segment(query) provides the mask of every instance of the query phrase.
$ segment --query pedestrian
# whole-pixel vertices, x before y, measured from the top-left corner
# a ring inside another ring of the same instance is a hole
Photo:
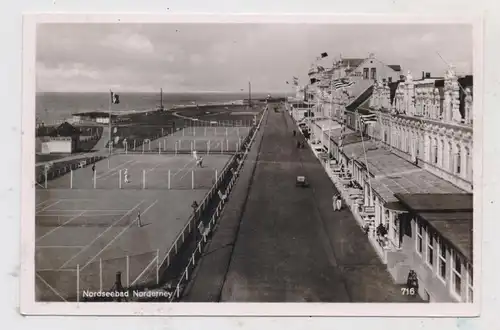
[[[332,201],[333,211],[336,211],[336,202],[337,204],[338,195],[336,194],[334,194],[332,198]]]
[[[203,166],[203,157],[200,157],[196,162],[197,167],[198,167],[202,168]]]
[[[336,208],[339,212],[342,208],[342,200],[340,196],[338,196],[336,203]]]
[[[139,212],[138,210],[137,217],[137,223],[138,227],[142,227],[141,216],[140,210]]]
[[[128,169],[125,169],[124,171],[124,175],[125,183],[130,183],[129,178]]]

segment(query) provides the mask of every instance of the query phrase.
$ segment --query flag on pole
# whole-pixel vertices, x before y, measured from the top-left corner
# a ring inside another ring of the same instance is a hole
[[[120,103],[119,96],[119,95],[111,91],[111,100],[112,104],[118,104]]]
[[[341,79],[337,79],[337,80],[332,82],[332,88],[336,90],[342,88],[350,87],[351,86],[355,84],[355,82],[353,81],[349,81],[348,79],[342,78]]]
[[[329,55],[325,52],[324,52],[322,53],[321,54],[321,58],[324,58],[328,56]]]
[[[377,115],[375,114],[372,114],[368,115],[361,115],[360,118],[361,123],[367,125],[378,122],[377,121]]]

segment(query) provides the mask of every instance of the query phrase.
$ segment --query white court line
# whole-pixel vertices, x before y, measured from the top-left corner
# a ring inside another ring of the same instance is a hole
[[[36,212],[35,214],[37,214],[49,208],[50,207],[55,205],[63,201],[59,199],[60,200],[58,200],[55,202],[48,205],[37,211]]]
[[[36,272],[36,276],[55,294],[65,302],[67,302],[67,300],[62,297],[59,293],[38,274]]]
[[[96,176],[96,179],[99,179],[109,175],[111,176],[115,173],[114,171],[120,167],[127,165],[136,161],[132,160],[129,160],[113,168],[109,169],[105,172],[102,174],[98,176]]]
[[[72,249],[70,248],[75,248],[80,249],[84,247],[85,246],[37,246],[34,248],[39,249],[54,249],[67,248]]]
[[[106,249],[117,239],[134,224],[137,222],[137,218],[127,226],[120,232],[111,240],[110,240],[106,246],[105,246],[93,257],[82,267],[79,269],[82,270],[84,269],[92,262]],[[142,212],[141,213],[141,217],[159,201],[157,200],[150,205]]]
[[[182,180],[189,172],[190,174],[192,170],[196,168],[196,164],[190,168],[181,176],[179,180]]]
[[[90,214],[86,214],[86,217],[91,217],[110,216],[119,216],[123,215],[126,211],[125,212],[117,213],[106,213]],[[70,216],[72,215],[54,214],[40,214],[42,215],[37,215],[37,217],[49,217],[66,216]]]
[[[81,216],[86,212],[84,211],[80,213],[79,214],[74,216],[59,226],[54,228],[40,237],[39,237],[34,241],[36,242],[40,241],[40,240],[54,232],[70,222]]]
[[[74,255],[61,266],[60,269],[64,268],[65,266],[73,260],[79,255],[90,247],[102,236],[111,229],[119,222],[136,209],[143,203],[146,201],[144,200],[143,200],[137,204],[125,214],[116,221],[112,223],[102,232],[88,244],[82,249],[79,252]]]
[[[46,200],[45,200],[37,204],[36,203],[36,208],[37,208],[50,201],[52,201],[52,199],[48,199]]]
[[[80,212],[84,211],[85,212],[118,212],[122,214],[130,210],[126,209],[124,210],[116,209],[105,209],[101,210],[89,209],[82,209],[84,210],[79,209],[65,210],[61,209],[57,209],[55,210],[51,210],[46,212],[59,212],[63,213],[64,212],[69,213]],[[60,214],[63,215],[65,214]]]
[[[195,161],[194,158],[192,160],[188,162],[181,168],[176,172],[173,174],[173,178],[174,177],[186,168],[186,166],[190,165],[191,163]]]

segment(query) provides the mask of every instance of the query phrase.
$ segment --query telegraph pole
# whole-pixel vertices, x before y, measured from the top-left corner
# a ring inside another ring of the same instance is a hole
[[[251,83],[249,80],[248,84],[249,96],[249,105],[250,109],[252,107],[251,92]]]

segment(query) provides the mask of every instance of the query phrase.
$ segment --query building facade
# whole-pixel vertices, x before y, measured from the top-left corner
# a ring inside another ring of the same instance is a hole
[[[336,184],[356,219],[366,232],[375,249],[397,283],[405,284],[411,270],[416,272],[419,284],[418,293],[424,300],[440,302],[471,302],[473,298],[472,216],[473,164],[472,158],[473,142],[472,128],[473,118],[472,76],[458,77],[451,66],[442,79],[423,72],[421,79],[414,79],[409,71],[406,76],[400,76],[400,67],[384,65],[371,56],[362,61],[341,62],[334,66],[330,78],[350,76],[359,90],[354,92],[352,87],[326,91],[320,79],[310,91],[323,109],[322,116],[345,124],[346,128],[327,130],[320,128],[313,130],[334,157],[336,164],[343,164],[344,172],[334,169],[338,179]],[[457,205],[469,204],[468,209],[457,212]],[[361,120],[367,116],[371,118],[369,124]],[[338,147],[342,134],[342,148]],[[351,63],[357,64],[353,69]]]

